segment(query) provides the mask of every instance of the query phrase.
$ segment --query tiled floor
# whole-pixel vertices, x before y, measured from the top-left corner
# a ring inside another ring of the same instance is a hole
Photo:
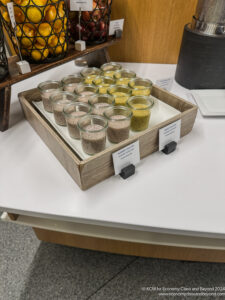
[[[170,297],[160,296],[158,291],[148,290],[152,287],[164,288],[162,287],[208,287],[225,286],[225,264],[196,263],[142,258],[110,254],[84,250],[39,242],[30,228],[18,226],[0,221],[0,300],[49,300],[53,299],[62,300],[66,299],[75,300],[89,299],[92,300],[114,300],[171,299],[187,299],[184,297]],[[225,297],[206,297],[208,299],[225,299]],[[202,299],[205,297],[187,297],[190,299]]]

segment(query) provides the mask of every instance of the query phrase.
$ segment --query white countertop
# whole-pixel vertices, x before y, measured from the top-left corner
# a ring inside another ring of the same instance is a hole
[[[47,147],[23,117],[17,97],[18,92],[36,87],[38,83],[47,79],[59,79],[68,74],[74,72],[74,63],[70,62],[55,69],[28,79],[13,86],[12,93],[11,119],[13,126],[7,131],[0,134],[0,210],[34,216],[72,221],[125,228],[132,228],[151,231],[225,238],[225,118],[203,118],[199,112],[192,132],[183,138],[178,145],[178,149],[173,153],[167,156],[160,152],[155,153],[142,160],[138,167],[135,175],[126,180],[117,177],[112,177],[86,191],[82,191],[72,179]],[[136,72],[140,76],[154,80],[174,76],[176,65],[140,64],[123,64]],[[186,90],[174,82],[171,92],[186,99]]]

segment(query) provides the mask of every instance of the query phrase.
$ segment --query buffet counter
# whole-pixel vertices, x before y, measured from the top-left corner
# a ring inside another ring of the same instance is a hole
[[[184,138],[180,140],[176,151],[167,156],[160,152],[156,152],[142,160],[137,166],[135,175],[125,180],[118,176],[113,176],[86,191],[81,191],[64,169],[24,118],[17,95],[19,92],[36,87],[38,83],[50,79],[58,80],[73,72],[74,62],[70,62],[19,83],[12,86],[11,107],[11,128],[7,131],[0,134],[0,210],[5,212],[2,216],[3,220],[14,222],[33,227],[39,239],[72,246],[126,254],[176,259],[207,261],[225,261],[225,187],[224,183],[225,173],[225,118],[203,118],[199,111],[193,130]],[[163,78],[174,77],[176,65],[167,65],[124,63],[123,66],[135,71],[139,77],[150,78],[154,82]],[[173,82],[171,92],[180,97],[195,102],[188,95],[189,91]]]

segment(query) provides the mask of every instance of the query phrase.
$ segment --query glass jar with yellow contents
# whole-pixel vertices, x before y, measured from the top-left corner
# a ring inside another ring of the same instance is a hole
[[[130,88],[132,88],[132,95],[135,96],[149,96],[151,93],[152,88],[153,84],[151,80],[139,78],[135,78],[131,80],[128,85],[129,85]]]
[[[115,101],[115,105],[126,106],[126,103],[129,98],[131,95],[131,89],[129,87],[121,85],[113,85],[108,88],[108,93],[114,97]]]
[[[93,68],[87,67],[83,69],[82,70],[80,74],[84,77],[84,83],[87,84],[92,84],[94,78],[98,76],[100,76],[101,72],[102,71],[98,68],[92,67]]]
[[[154,100],[152,98],[145,96],[131,96],[127,102],[128,108],[129,106],[132,110],[133,114],[131,121],[131,129],[134,131],[142,131],[147,129],[148,128],[151,112],[151,108],[152,108],[154,104]]]
[[[136,73],[130,70],[125,69],[121,69],[123,70],[116,71],[114,75],[115,81],[116,79],[116,84],[119,85],[129,85],[127,84],[131,81],[130,80],[136,77]]]
[[[110,77],[98,76],[94,78],[93,83],[94,84],[99,87],[99,93],[102,94],[106,94],[107,92],[108,87],[115,84],[115,80],[112,78]]]
[[[121,70],[122,68],[122,67],[119,63],[111,62],[110,63],[106,63],[101,66],[102,74],[107,77],[113,77],[115,73],[115,71]]]

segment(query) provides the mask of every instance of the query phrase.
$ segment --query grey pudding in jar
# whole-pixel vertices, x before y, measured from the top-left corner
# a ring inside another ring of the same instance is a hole
[[[91,96],[90,95],[88,103],[92,106],[92,113],[98,115],[103,116],[104,111],[108,108],[113,106],[115,103],[114,97],[108,94],[96,94]]]
[[[129,108],[121,106],[115,106],[117,107],[108,108],[104,111],[104,115],[108,122],[107,134],[108,140],[112,143],[118,143],[123,141],[129,138],[131,119],[132,115],[132,111]]]
[[[77,102],[68,105],[64,107],[64,113],[67,125],[68,131],[69,134],[71,138],[76,139],[80,139],[80,131],[77,124],[81,117],[83,117],[88,114],[90,114],[92,109],[90,105],[85,103]]]
[[[100,152],[104,150],[106,146],[106,130],[108,125],[107,121],[104,117],[91,115],[87,115],[89,116],[82,117],[78,122],[78,126],[80,130],[82,146],[84,152],[90,155],[93,155]]]
[[[58,92],[62,90],[62,83],[58,81],[54,81],[50,80],[40,83],[38,86],[38,88],[41,94],[41,96],[43,103],[44,109],[48,112],[53,112],[52,105],[50,98],[53,93]]]
[[[63,89],[66,91],[73,93],[75,89],[79,84],[84,82],[84,78],[79,75],[71,75],[64,77],[62,80]]]
[[[51,95],[50,99],[51,99],[54,117],[56,124],[60,125],[61,126],[66,126],[66,121],[65,116],[63,111],[65,106],[75,102],[76,98],[74,94],[68,92],[62,91],[61,92],[57,92],[52,95]]]
[[[77,101],[80,102],[88,103],[88,101],[90,97],[91,96],[97,93],[98,93],[98,87],[95,86],[90,84],[79,84],[75,89],[75,91],[74,91],[77,96]]]

